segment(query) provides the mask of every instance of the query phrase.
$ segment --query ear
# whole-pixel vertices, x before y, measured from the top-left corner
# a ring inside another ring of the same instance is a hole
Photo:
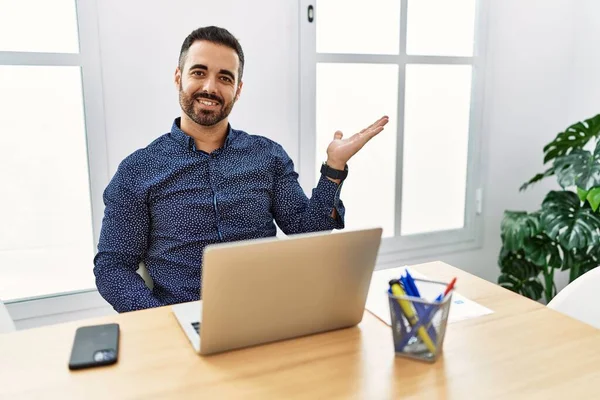
[[[181,85],[181,71],[179,67],[177,67],[175,71],[174,78],[174,82],[176,86],[177,90],[178,88],[178,91]]]
[[[239,83],[235,99],[236,103],[237,102],[241,94],[242,89],[243,85],[243,83],[241,80],[240,83]]]

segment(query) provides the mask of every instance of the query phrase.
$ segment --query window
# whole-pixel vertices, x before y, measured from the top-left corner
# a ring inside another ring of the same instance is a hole
[[[97,232],[92,228],[100,225],[102,205],[101,193],[107,182],[106,157],[95,9],[95,2],[68,0],[0,0],[0,125],[0,169],[2,176],[0,188],[0,298],[4,301],[47,296],[90,289],[95,286],[92,268]]]
[[[325,151],[336,130],[341,130],[347,136],[354,134],[384,114],[390,116],[390,122],[382,133],[358,153],[349,163],[350,174],[342,189],[342,198],[347,208],[346,225],[349,230],[381,225],[385,231],[379,261],[425,256],[450,249],[477,247],[478,241],[480,199],[478,150],[481,133],[482,93],[484,70],[482,0],[372,0],[368,2],[353,0],[302,0],[300,9],[301,25],[300,173],[302,186],[307,190],[313,186],[321,164],[326,158]],[[314,20],[310,21],[309,7],[313,8]]]

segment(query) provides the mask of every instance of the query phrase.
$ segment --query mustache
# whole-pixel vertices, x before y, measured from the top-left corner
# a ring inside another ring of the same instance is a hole
[[[199,93],[193,96],[195,100],[201,99],[205,99],[218,102],[219,104],[223,104],[223,102],[224,102],[222,98],[214,94],[204,93]]]

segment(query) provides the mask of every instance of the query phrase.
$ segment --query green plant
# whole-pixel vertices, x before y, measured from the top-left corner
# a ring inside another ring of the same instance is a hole
[[[543,201],[540,210],[530,213],[522,211],[505,211],[501,226],[502,247],[498,262],[501,272],[498,281],[500,285],[535,300],[543,298],[548,303],[556,293],[554,274],[556,270],[569,270],[569,282],[600,264],[600,153],[600,115],[572,125],[557,135],[555,139],[544,147],[544,164],[550,164],[546,171],[538,174],[521,186],[520,191],[526,190],[530,185],[551,176],[555,176],[562,190],[549,192]],[[584,150],[587,144],[593,145],[593,151]]]

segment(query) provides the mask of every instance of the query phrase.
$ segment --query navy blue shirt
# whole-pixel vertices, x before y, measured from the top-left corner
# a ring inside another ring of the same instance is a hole
[[[171,132],[158,138],[147,147],[136,151],[123,161],[104,192],[105,211],[94,268],[99,293],[119,312],[130,311],[199,299],[203,249],[210,244],[276,236],[275,222],[286,235],[343,228],[344,207],[339,197],[341,185],[321,177],[309,200],[299,185],[292,161],[280,145],[269,139],[229,128],[224,146],[210,154],[196,149],[193,139],[180,130],[178,117],[174,122]],[[154,288],[150,291],[136,271],[142,260],[154,282]],[[335,208],[336,218],[330,216]]]

